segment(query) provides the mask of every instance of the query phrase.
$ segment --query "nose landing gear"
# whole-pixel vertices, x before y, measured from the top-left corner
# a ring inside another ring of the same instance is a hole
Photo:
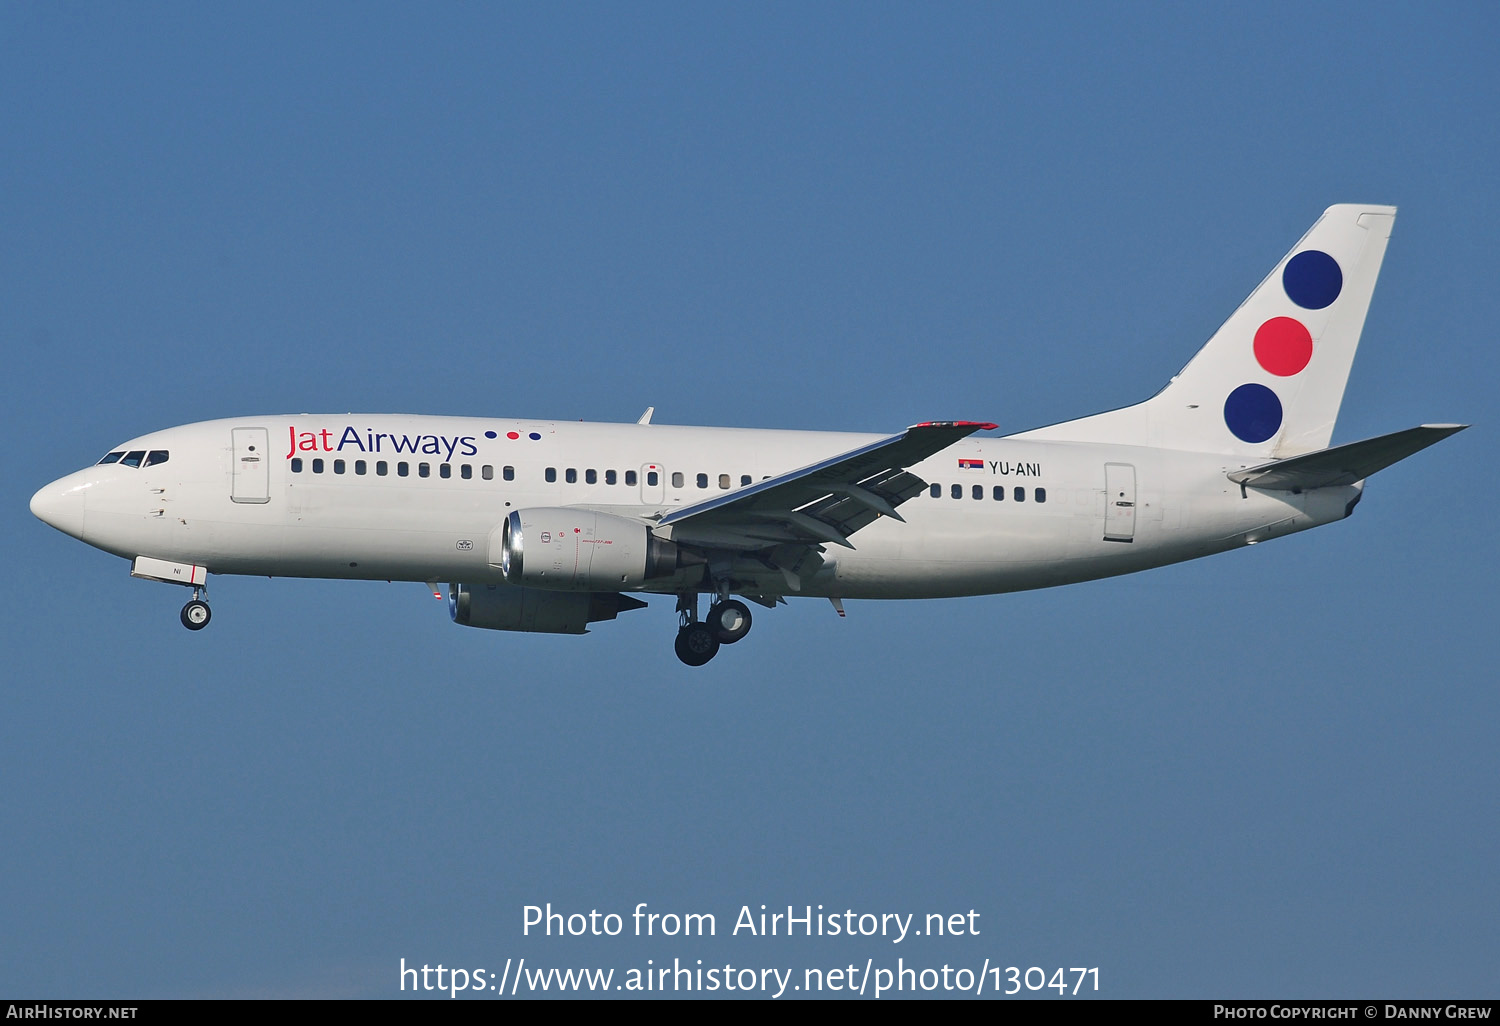
[[[194,596],[181,610],[180,619],[184,627],[193,631],[200,630],[207,626],[211,618],[211,609],[203,598],[203,589],[194,587]]]
[[[131,562],[130,577],[192,587],[192,599],[181,609],[180,620],[185,628],[195,631],[203,629],[211,620],[211,611],[206,600],[206,580],[209,572],[206,566],[190,563],[178,563],[153,557],[137,556]]]

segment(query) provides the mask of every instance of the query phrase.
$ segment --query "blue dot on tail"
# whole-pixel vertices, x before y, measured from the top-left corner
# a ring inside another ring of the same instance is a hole
[[[1322,309],[1333,303],[1339,296],[1343,282],[1341,269],[1333,257],[1319,250],[1307,250],[1296,255],[1287,262],[1283,272],[1283,286],[1288,297],[1299,306],[1308,309]]]
[[[1282,405],[1275,393],[1264,385],[1250,383],[1238,386],[1225,401],[1224,414],[1226,425],[1237,438],[1249,443],[1260,443],[1274,436],[1281,426],[1283,415]]]

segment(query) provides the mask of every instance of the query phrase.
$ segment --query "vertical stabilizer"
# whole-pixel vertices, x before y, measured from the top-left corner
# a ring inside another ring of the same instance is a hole
[[[1315,451],[1328,446],[1397,209],[1388,206],[1345,204],[1331,206],[1171,382],[1153,398],[1138,405],[1024,433],[1018,437],[1134,444],[1274,459]]]

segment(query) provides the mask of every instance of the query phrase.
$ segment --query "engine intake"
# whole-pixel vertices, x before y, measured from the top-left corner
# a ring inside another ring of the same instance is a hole
[[[676,544],[655,537],[644,523],[623,517],[583,509],[542,507],[512,511],[500,527],[498,561],[494,536],[491,540],[491,564],[498,563],[507,584],[553,591],[603,591],[638,588],[650,580],[671,576],[686,562]]]

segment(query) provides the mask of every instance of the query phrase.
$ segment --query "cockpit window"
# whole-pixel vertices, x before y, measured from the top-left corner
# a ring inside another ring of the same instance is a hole
[[[105,465],[119,462],[126,453],[123,451],[115,451],[108,454],[99,461],[97,465]]]
[[[169,458],[169,452],[164,450],[151,450],[142,466],[147,467],[158,465],[167,462]]]
[[[138,450],[128,452],[120,462],[123,465],[139,468],[146,454],[145,451]]]

